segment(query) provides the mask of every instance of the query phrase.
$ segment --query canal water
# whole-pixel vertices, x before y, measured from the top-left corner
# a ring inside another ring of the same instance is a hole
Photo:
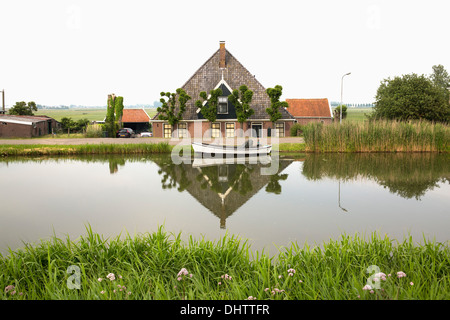
[[[74,240],[85,234],[87,225],[106,238],[128,233],[132,235],[156,231],[162,225],[167,232],[180,233],[185,240],[192,235],[195,239],[217,240],[226,234],[246,239],[254,250],[276,253],[277,249],[296,241],[300,245],[318,245],[331,239],[338,239],[343,234],[369,237],[373,231],[400,240],[410,235],[419,243],[424,238],[444,242],[450,240],[450,155],[425,153],[419,154],[284,154],[269,159],[216,161],[195,159],[175,164],[170,155],[132,156],[90,156],[39,158],[4,158],[0,160],[0,252],[6,254],[9,247],[13,250],[23,247],[24,243],[38,243],[54,234],[63,238],[67,236]]]

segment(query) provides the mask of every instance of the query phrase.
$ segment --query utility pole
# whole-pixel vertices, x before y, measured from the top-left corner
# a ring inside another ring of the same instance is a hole
[[[2,91],[2,109],[4,114],[6,113],[5,104],[5,97],[4,88]]]

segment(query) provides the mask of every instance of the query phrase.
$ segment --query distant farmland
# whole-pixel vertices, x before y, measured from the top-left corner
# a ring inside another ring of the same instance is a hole
[[[73,108],[71,109],[40,109],[33,114],[38,115],[45,115],[53,118],[58,121],[65,117],[70,118],[75,121],[81,119],[87,119],[91,121],[104,121],[106,114],[106,109],[97,109],[99,108],[91,109],[84,108],[78,109]],[[156,109],[144,109],[149,114],[150,118],[156,114]]]
[[[34,115],[45,115],[53,118],[58,121],[59,121],[64,117],[72,118],[73,121],[86,118],[91,121],[103,121],[106,115],[106,109],[100,109],[96,108],[92,109],[83,108],[77,109],[74,108],[70,109],[39,109]],[[374,110],[371,108],[347,108],[347,120],[356,121],[363,121],[367,120],[365,114],[369,114]],[[153,117],[156,113],[156,109],[144,109],[150,115],[148,116]]]

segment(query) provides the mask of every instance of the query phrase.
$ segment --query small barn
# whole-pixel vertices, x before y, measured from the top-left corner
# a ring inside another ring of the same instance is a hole
[[[0,114],[0,138],[27,138],[38,137],[44,135],[51,134],[57,130],[61,128],[61,124],[54,119],[46,116],[31,116],[9,115],[4,115]]]
[[[132,128],[135,133],[148,132],[150,129],[150,117],[144,109],[123,109],[122,124],[124,128]]]
[[[310,122],[321,122],[327,124],[332,123],[333,119],[331,106],[327,98],[322,98],[318,99],[286,99],[288,106],[289,113],[296,119],[298,124],[306,124]]]

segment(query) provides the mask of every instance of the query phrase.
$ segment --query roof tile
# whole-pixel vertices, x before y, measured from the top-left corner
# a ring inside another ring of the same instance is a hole
[[[321,99],[285,99],[289,106],[288,109],[292,116],[297,117],[327,117],[332,118],[331,112],[330,105],[327,98]]]

